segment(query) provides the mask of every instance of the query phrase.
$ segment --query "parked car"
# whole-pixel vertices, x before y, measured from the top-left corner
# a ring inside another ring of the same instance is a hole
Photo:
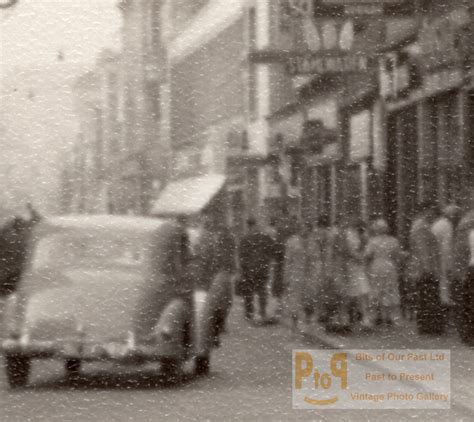
[[[97,361],[116,361],[133,364],[155,361],[161,362],[162,370],[173,375],[184,362],[194,360],[196,373],[204,374],[209,371],[211,350],[213,346],[210,327],[218,292],[211,293],[198,290],[184,264],[182,228],[171,220],[140,217],[100,216],[82,216],[44,218],[33,230],[24,270],[15,293],[9,297],[5,312],[6,337],[2,345],[6,375],[11,388],[27,384],[32,361],[42,359],[58,359],[64,361],[68,375],[78,374],[82,362]]]

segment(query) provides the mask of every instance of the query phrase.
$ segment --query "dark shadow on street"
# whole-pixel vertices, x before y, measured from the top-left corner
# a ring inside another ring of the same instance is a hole
[[[157,371],[148,371],[113,373],[105,371],[98,371],[86,373],[71,377],[63,376],[59,376],[45,380],[36,380],[18,391],[35,390],[120,390],[139,390],[160,389],[164,390],[177,389],[196,381],[202,378],[191,374],[183,373],[176,376],[169,376]],[[13,393],[18,390],[9,390]]]

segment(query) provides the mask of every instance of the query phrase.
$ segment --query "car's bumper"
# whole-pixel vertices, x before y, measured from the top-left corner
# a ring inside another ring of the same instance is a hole
[[[1,349],[4,355],[10,355],[15,354],[37,359],[79,359],[85,361],[128,361],[132,362],[137,361],[158,361],[167,358],[171,358],[181,360],[185,358],[185,352],[182,347],[177,347],[174,342],[149,345],[136,345],[132,346],[120,343],[109,343],[77,344],[65,342],[43,341],[33,341],[26,343],[19,340],[5,340],[2,345]]]

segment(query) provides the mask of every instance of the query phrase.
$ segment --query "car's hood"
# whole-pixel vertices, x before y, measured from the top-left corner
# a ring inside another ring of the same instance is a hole
[[[141,302],[146,298],[154,295],[153,284],[139,273],[125,270],[109,269],[76,268],[72,269],[50,271],[39,274],[31,274],[26,276],[36,278],[33,283],[37,287],[23,297],[24,313],[24,324],[32,336],[43,339],[57,339],[74,336],[81,332],[87,341],[122,340],[127,333],[135,330],[134,323]]]

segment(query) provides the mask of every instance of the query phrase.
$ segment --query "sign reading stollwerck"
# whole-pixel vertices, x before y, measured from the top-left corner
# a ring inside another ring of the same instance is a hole
[[[352,16],[348,17],[346,11],[348,6],[369,7],[380,7],[382,12],[385,5],[400,4],[398,0],[387,0],[380,2],[360,2],[348,1],[349,6],[342,2],[318,0],[285,0],[282,10],[288,15],[301,20],[294,24],[300,28],[299,35],[306,51],[298,52],[291,52],[287,55],[287,69],[290,76],[309,75],[328,75],[358,73],[365,73],[375,69],[374,51],[354,51],[354,20]],[[374,14],[374,8],[366,14]]]
[[[293,350],[293,366],[292,388],[293,408],[322,410],[329,409],[449,409],[451,405],[450,380],[450,350],[413,350]]]
[[[350,54],[343,52],[329,56],[326,56],[316,53],[296,55],[289,58],[287,65],[288,73],[292,76],[310,74],[332,74],[358,72],[366,72],[370,70],[370,65],[374,61],[369,56],[362,54]]]

